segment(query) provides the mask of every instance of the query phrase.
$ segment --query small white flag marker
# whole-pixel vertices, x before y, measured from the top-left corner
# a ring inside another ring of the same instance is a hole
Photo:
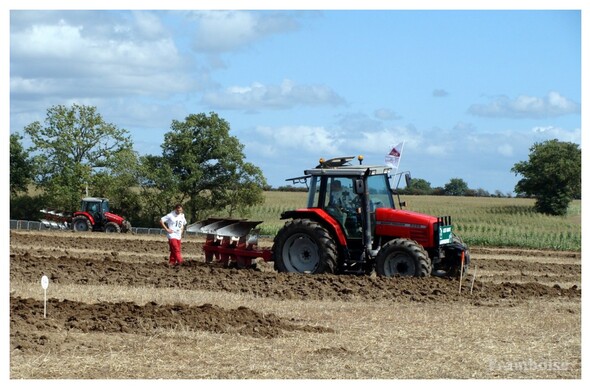
[[[44,290],[44,318],[46,318],[47,304],[47,290],[49,282],[49,280],[47,276],[45,275],[43,275],[41,279],[41,285]]]

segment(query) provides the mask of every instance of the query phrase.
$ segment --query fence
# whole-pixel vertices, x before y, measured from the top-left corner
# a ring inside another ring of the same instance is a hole
[[[71,231],[71,229],[60,228],[56,225],[52,227],[50,224],[37,221],[15,220],[10,220],[10,229],[13,230],[45,231]],[[165,229],[158,228],[132,227],[130,231],[134,234],[166,235]],[[184,235],[199,235],[195,232],[190,232],[186,231]]]

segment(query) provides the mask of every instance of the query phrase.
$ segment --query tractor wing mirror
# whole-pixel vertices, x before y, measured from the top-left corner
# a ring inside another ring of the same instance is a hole
[[[409,188],[411,185],[411,177],[410,173],[406,173],[405,176],[406,188]]]
[[[363,195],[365,192],[365,185],[364,180],[360,179],[357,179],[354,181],[355,185],[355,193],[358,195]]]

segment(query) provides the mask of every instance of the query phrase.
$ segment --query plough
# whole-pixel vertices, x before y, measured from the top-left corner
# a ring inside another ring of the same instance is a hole
[[[246,268],[255,266],[254,259],[261,258],[266,262],[271,260],[271,251],[266,249],[260,249],[257,247],[258,241],[258,231],[254,228],[263,221],[250,221],[242,219],[208,218],[208,219],[189,225],[186,230],[189,232],[201,233],[206,234],[205,244],[203,248],[206,262],[211,263],[214,261],[226,267]]]
[[[39,220],[45,228],[54,229],[60,229],[64,230],[70,228],[67,220],[71,220],[71,213],[49,209],[42,209],[39,211],[43,214],[43,218]]]

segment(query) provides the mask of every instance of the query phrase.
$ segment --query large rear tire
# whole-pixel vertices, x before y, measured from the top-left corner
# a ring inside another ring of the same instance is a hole
[[[105,225],[104,230],[107,233],[120,233],[121,231],[121,227],[117,224],[113,222],[109,222]]]
[[[77,232],[83,232],[92,231],[92,225],[89,219],[84,216],[77,216],[72,219],[72,229]]]
[[[398,238],[390,241],[383,245],[376,258],[376,271],[378,275],[389,277],[394,276],[407,276],[424,277],[430,275],[432,267],[430,258],[424,248],[416,242],[410,239]]]
[[[275,269],[280,272],[292,272],[318,274],[323,273],[334,273],[336,268],[337,260],[337,249],[335,241],[328,231],[320,224],[308,219],[296,219],[286,223],[282,229],[278,232],[274,240],[272,251],[272,257]]]

